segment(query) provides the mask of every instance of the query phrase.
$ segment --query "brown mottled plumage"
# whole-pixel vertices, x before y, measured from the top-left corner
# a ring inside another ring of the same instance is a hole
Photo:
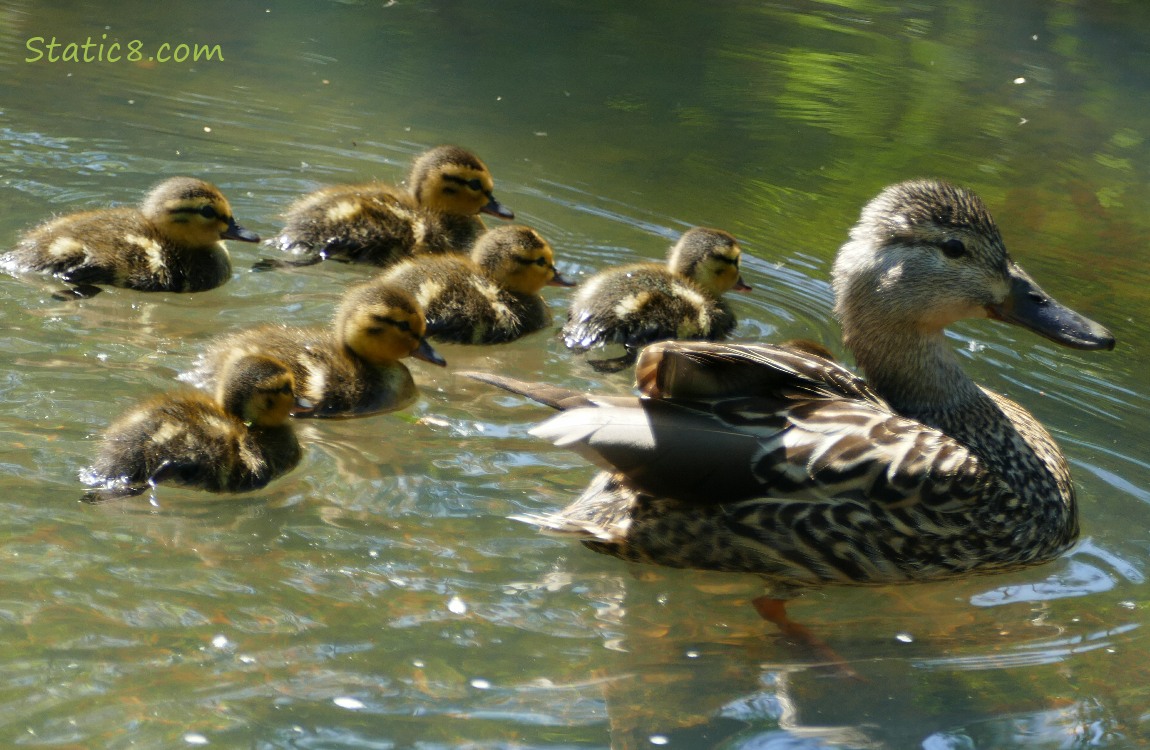
[[[248,354],[265,354],[287,363],[294,373],[297,393],[314,407],[302,416],[323,417],[346,417],[399,409],[414,401],[418,392],[409,370],[399,360],[411,356],[441,366],[446,364],[424,339],[425,324],[421,308],[408,293],[392,286],[370,282],[353,286],[343,295],[330,328],[265,325],[222,337],[206,349],[194,369],[180,378],[203,388],[213,387],[227,363],[237,356]]]
[[[743,291],[751,289],[739,276],[741,249],[733,236],[721,230],[698,227],[687,231],[669,250],[667,264],[638,263],[603,270],[589,278],[572,298],[562,336],[567,348],[583,351],[613,344],[622,344],[625,353],[612,359],[592,361],[600,370],[619,370],[632,363],[640,348],[648,344],[667,339],[723,339],[735,328],[736,318],[721,295],[732,288]]]
[[[259,489],[296,466],[301,456],[300,447],[287,420],[296,403],[291,372],[283,363],[264,356],[240,356],[229,362],[215,396],[194,392],[158,396],[137,405],[114,422],[105,433],[95,463],[80,473],[83,483],[96,487],[82,498],[90,503],[139,494],[158,483],[170,483],[217,492],[241,492]]]
[[[551,322],[550,312],[540,293],[545,285],[572,286],[558,272],[554,264],[554,254],[550,244],[532,228],[511,225],[491,229],[479,237],[468,257],[454,255],[412,258],[399,263],[381,275],[378,281],[404,288],[414,296],[425,311],[428,338],[462,344],[487,344],[504,343],[541,329]]]
[[[481,212],[508,219],[515,215],[493,197],[493,180],[485,165],[471,152],[455,146],[440,146],[419,156],[413,164],[406,190],[381,183],[325,187],[300,199],[287,209],[285,228],[267,243],[295,257],[289,261],[266,259],[255,266],[261,269],[289,265],[307,265],[330,259],[385,267],[414,254],[464,252],[485,228],[478,216]]]
[[[1074,492],[1066,462],[1049,433],[1023,407],[970,381],[945,340],[944,328],[959,319],[987,317],[1018,324],[1061,344],[1083,349],[1112,349],[1115,340],[1106,329],[1053,301],[1011,260],[990,215],[974,193],[938,181],[914,181],[888,187],[867,206],[834,264],[836,307],[846,343],[868,376],[866,381],[808,347],[667,342],[644,349],[636,368],[640,397],[603,398],[487,375],[478,378],[565,410],[532,432],[579,452],[606,469],[574,503],[559,512],[523,518],[546,530],[572,535],[596,550],[630,560],[673,566],[762,574],[778,592],[815,584],[886,584],[999,571],[1048,561],[1068,548],[1078,533]],[[779,623],[799,633],[783,614]]]
[[[210,183],[187,177],[175,177],[155,185],[139,208],[114,208],[60,216],[29,231],[13,250],[0,257],[0,268],[11,273],[49,273],[73,285],[76,296],[91,296],[99,291],[98,285],[109,285],[145,291],[193,292],[215,288],[230,279],[231,263],[223,239],[258,242],[259,236],[237,225],[226,198]]]

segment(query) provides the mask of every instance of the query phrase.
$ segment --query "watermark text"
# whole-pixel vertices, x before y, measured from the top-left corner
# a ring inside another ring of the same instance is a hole
[[[25,62],[117,63],[122,61],[133,62],[181,63],[185,62],[224,61],[224,56],[220,45],[177,43],[164,42],[153,48],[136,39],[123,42],[114,39],[109,42],[107,34],[102,34],[98,41],[89,36],[82,42],[66,42],[58,40],[56,36],[49,37],[37,36],[28,38],[25,47],[30,54],[25,57]]]

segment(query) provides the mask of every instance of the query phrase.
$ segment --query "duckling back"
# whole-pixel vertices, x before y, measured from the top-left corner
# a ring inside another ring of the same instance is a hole
[[[291,374],[283,363],[261,356],[236,357],[229,364],[217,396],[194,392],[156,396],[137,405],[113,422],[106,431],[94,463],[80,474],[82,482],[98,487],[84,497],[87,502],[98,502],[120,496],[137,495],[154,485],[165,482],[216,492],[242,492],[257,489],[293,468],[300,460],[301,452],[296,436],[286,421],[295,399]]]
[[[740,249],[732,236],[720,230],[696,228],[686,233],[670,250],[668,265],[642,263],[607,269],[596,274],[583,284],[572,300],[562,334],[565,345],[570,349],[582,351],[618,343],[626,350],[620,358],[601,361],[600,369],[619,369],[631,363],[639,349],[653,342],[671,339],[696,339],[717,340],[728,336],[736,324],[736,318],[720,294],[730,288],[748,289],[739,275]]]
[[[168,180],[153,188],[139,209],[115,208],[68,215],[41,224],[23,236],[14,249],[0,258],[0,267],[11,273],[49,273],[94,294],[97,285],[110,285],[145,291],[195,292],[217,287],[230,278],[232,266],[223,240],[259,241],[259,237],[236,223],[226,198],[212,185],[196,179],[179,177]]]
[[[465,344],[492,344],[508,342],[547,326],[551,321],[550,311],[539,292],[546,284],[567,285],[555,268],[552,248],[536,231],[523,226],[503,226],[488,231],[476,242],[470,257],[449,256],[410,259],[390,269],[379,278],[382,282],[400,287],[412,294],[423,309],[427,322],[427,335],[437,340]]]
[[[659,264],[635,264],[605,270],[586,281],[571,301],[567,322],[562,331],[565,346],[579,351],[611,343],[623,344],[628,350],[636,350],[650,343],[666,339],[720,339],[731,332],[737,320],[724,301],[712,297],[691,281],[677,276]]]
[[[305,265],[328,259],[387,267],[414,254],[433,254],[465,251],[485,227],[477,215],[483,212],[509,219],[514,215],[493,198],[493,182],[485,165],[474,154],[455,146],[441,146],[425,153],[415,160],[409,179],[410,191],[380,183],[338,186],[323,189],[297,200],[285,213],[285,227],[269,244],[298,258],[290,264]],[[257,263],[258,268],[274,267],[275,261]]]
[[[418,304],[407,293],[386,285],[367,283],[351,287],[342,299],[331,327],[296,327],[279,324],[266,325],[233,333],[211,343],[198,360],[196,368],[180,378],[202,387],[213,388],[228,362],[246,354],[262,354],[284,361],[295,374],[297,393],[313,405],[312,411],[298,416],[325,417],[348,417],[404,408],[414,400],[419,392],[408,368],[400,360],[410,355],[441,366],[445,363],[424,340],[424,320]]]

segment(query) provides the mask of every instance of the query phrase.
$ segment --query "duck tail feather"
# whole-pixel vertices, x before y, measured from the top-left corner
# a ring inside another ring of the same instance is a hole
[[[491,373],[472,371],[467,371],[459,373],[474,380],[492,385],[512,393],[523,396],[547,406],[563,411],[579,407],[593,406],[597,403],[588,395],[575,390],[543,383],[530,382]]]

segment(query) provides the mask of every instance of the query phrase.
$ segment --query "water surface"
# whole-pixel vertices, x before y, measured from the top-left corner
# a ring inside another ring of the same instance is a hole
[[[236,276],[221,289],[187,296],[111,291],[75,305],[51,300],[52,285],[0,279],[0,345],[8,363],[0,378],[0,635],[0,744],[7,746],[332,748],[443,747],[1013,748],[1138,747],[1149,741],[1150,617],[1144,576],[1150,556],[1150,481],[1148,174],[1150,125],[1148,11],[1141,2],[884,3],[855,0],[759,3],[452,2],[116,4],[0,1],[0,239],[5,243],[53,213],[137,202],[149,185],[170,174],[200,175],[224,189],[241,224],[270,236],[292,197],[329,182],[403,178],[412,155],[444,141],[472,147],[494,171],[498,197],[555,244],[563,273],[578,278],[608,264],[659,257],[685,227],[713,224],[737,234],[748,253],[744,275],[756,291],[734,299],[741,339],[815,338],[839,350],[827,278],[831,260],[862,204],[886,183],[929,174],[973,186],[991,207],[1012,253],[1051,294],[1116,332],[1114,353],[1076,353],[989,321],[955,327],[953,340],[975,378],[1025,404],[1063,444],[1080,490],[1083,543],[1056,563],[1005,576],[903,588],[813,592],[791,605],[792,615],[823,635],[867,682],[846,681],[765,627],[748,604],[761,590],[752,577],[628,566],[506,519],[565,505],[594,474],[582,460],[525,434],[544,410],[457,377],[459,369],[502,370],[577,387],[627,392],[627,375],[599,375],[567,354],[549,331],[494,348],[440,347],[452,367],[411,366],[424,393],[410,410],[366,419],[301,425],[307,453],[296,472],[249,496],[215,497],[165,486],[151,499],[83,507],[76,472],[90,460],[100,428],[137,398],[169,388],[213,335],[269,320],[322,325],[343,288],[365,270],[331,264],[290,273],[248,274],[261,249],[233,243]],[[154,51],[163,43],[220,45],[223,61],[25,62],[33,36],[78,42],[107,35]],[[567,292],[546,291],[560,317]]]

